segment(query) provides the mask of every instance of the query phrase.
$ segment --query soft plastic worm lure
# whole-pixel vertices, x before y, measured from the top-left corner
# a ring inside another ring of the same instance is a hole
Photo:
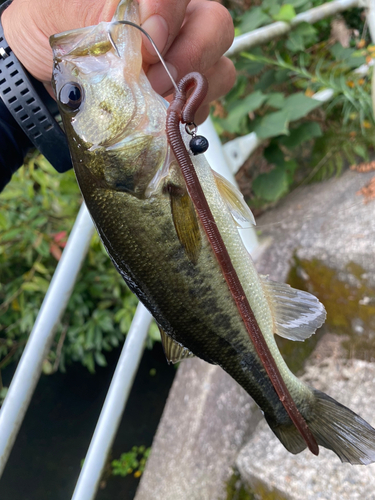
[[[245,293],[216,224],[191,160],[183,142],[180,131],[180,122],[188,125],[194,122],[194,114],[206,96],[208,85],[205,77],[198,73],[189,73],[178,83],[174,98],[167,111],[166,131],[169,143],[180,166],[189,193],[205,231],[208,239],[218,261],[231,293],[258,355],[286,411],[313,454],[318,455],[319,451],[318,444],[294,402],[282,378],[259,327]],[[187,99],[187,93],[192,90],[191,95]]]

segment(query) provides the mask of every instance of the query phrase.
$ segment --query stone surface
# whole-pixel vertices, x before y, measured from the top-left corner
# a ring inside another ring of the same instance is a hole
[[[323,449],[319,457],[310,456],[308,451],[293,457],[282,447],[263,421],[256,427],[260,419],[260,413],[245,392],[222,370],[193,358],[182,363],[171,391],[137,495],[135,500],[220,500],[226,498],[226,485],[245,437],[251,436],[249,443],[241,452],[237,462],[243,477],[257,491],[273,492],[272,498],[299,500],[375,498],[374,466],[364,467],[341,464],[333,453]],[[366,270],[366,278],[375,286],[375,202],[365,205],[356,192],[374,175],[346,172],[342,177],[296,190],[272,210],[257,221],[264,247],[257,261],[257,271],[279,281],[285,281],[294,255],[302,259],[318,259],[342,274],[341,279],[354,279],[346,268],[348,262],[354,262]],[[373,413],[375,406],[375,366],[360,360],[344,361],[340,342],[334,337],[325,335],[314,355],[306,376],[310,378],[315,386],[337,398],[374,424]]]
[[[367,271],[369,280],[375,285],[375,260],[374,255],[375,233],[375,202],[364,204],[362,197],[355,194],[374,176],[374,172],[363,174],[347,171],[342,177],[297,189],[280,203],[271,211],[257,220],[257,227],[261,232],[261,237],[272,237],[272,242],[257,264],[259,272],[269,274],[271,278],[285,281],[289,271],[291,259],[294,254],[303,260],[317,258],[325,262],[327,266],[344,272],[348,262],[355,262]]]
[[[225,484],[232,472],[231,467],[250,430],[255,428],[261,417],[259,410],[253,412],[255,405],[245,391],[239,386],[220,368],[196,359],[183,361],[179,369],[152,447],[152,451],[135,498],[139,500],[210,500],[224,498]]]
[[[320,455],[316,457],[306,450],[296,456],[288,453],[265,423],[261,421],[252,438],[242,450],[236,462],[243,481],[250,485],[254,492],[264,491],[273,492],[273,499],[302,500],[341,500],[370,499],[375,498],[375,464],[365,466],[342,464],[337,456],[330,451],[320,447]],[[309,384],[325,392],[353,410],[375,426],[374,410],[375,404],[375,365],[361,360],[345,360],[332,356],[314,364],[310,363],[303,378]],[[325,353],[333,347],[331,339],[330,345],[319,346]],[[326,343],[325,337],[320,344]]]

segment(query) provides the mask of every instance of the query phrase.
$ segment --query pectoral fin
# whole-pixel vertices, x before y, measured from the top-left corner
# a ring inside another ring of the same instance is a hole
[[[324,307],[315,296],[307,292],[295,289],[284,283],[280,283],[268,280],[266,276],[261,276],[262,285],[268,301],[274,320],[274,332],[280,336],[292,340],[303,341],[308,338],[324,323],[326,316],[326,312]]]
[[[249,207],[246,203],[242,194],[235,186],[222,176],[215,171],[212,170],[216,183],[218,189],[223,199],[226,203],[234,220],[239,227],[246,228],[256,225],[255,219]]]
[[[171,208],[174,225],[179,239],[186,252],[188,257],[192,263],[196,264],[199,256],[202,244],[200,230],[194,206],[188,193],[181,195],[174,195],[172,192],[171,197]]]
[[[194,357],[193,353],[183,346],[175,341],[169,336],[159,327],[163,348],[169,365],[171,363],[176,363],[184,359]]]

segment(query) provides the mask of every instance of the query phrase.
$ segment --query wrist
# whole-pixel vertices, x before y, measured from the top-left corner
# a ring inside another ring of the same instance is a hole
[[[54,118],[54,115],[57,111],[56,104],[48,95],[41,82],[32,77],[18,59],[7,39],[1,22],[0,24],[0,98],[16,122],[33,143],[55,167],[60,172],[64,172],[71,167],[66,138],[61,128]],[[4,11],[0,8],[1,21],[3,20]],[[10,24],[6,21],[8,28]],[[8,30],[8,34],[13,30]]]

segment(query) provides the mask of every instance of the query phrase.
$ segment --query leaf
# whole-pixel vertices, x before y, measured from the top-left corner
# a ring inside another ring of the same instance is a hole
[[[246,87],[248,82],[246,77],[243,75],[239,75],[237,78],[235,85],[233,87],[225,97],[225,102],[229,103],[236,100],[241,96],[244,94]]]
[[[357,155],[361,157],[365,160],[368,161],[369,157],[368,152],[364,146],[360,144],[355,144],[353,147],[354,150]]]
[[[237,102],[230,110],[227,117],[223,120],[221,122],[225,129],[233,133],[238,131],[241,120],[251,112],[259,108],[262,104],[267,98],[261,91],[257,91],[252,93],[245,98]]]
[[[241,33],[246,33],[266,24],[272,22],[272,18],[263,11],[262,7],[254,7],[250,9],[242,16],[242,20],[239,26]]]
[[[90,373],[95,373],[95,364],[93,354],[92,352],[88,352],[83,356],[82,363],[85,367],[86,366]]]
[[[48,274],[48,270],[47,269],[43,264],[39,262],[35,262],[33,266],[36,271],[42,274]]]
[[[293,33],[297,33],[302,36],[305,37],[309,37],[317,34],[317,29],[313,26],[310,24],[306,22],[302,22],[293,29]]]
[[[289,113],[289,120],[292,121],[299,119],[307,115],[311,111],[322,104],[322,103],[306,96],[304,93],[300,92],[301,93],[296,93],[286,98],[284,106],[282,110]]]
[[[350,58],[346,59],[345,64],[347,66],[352,69],[353,68],[357,68],[366,63],[367,62],[365,57],[361,56],[356,56],[353,54]]]
[[[51,363],[46,359],[44,359],[42,366],[42,370],[45,375],[51,375],[53,372],[53,367]]]
[[[267,100],[267,105],[271,107],[278,108],[282,108],[284,104],[285,100],[284,94],[280,92],[277,92],[269,94],[269,98]]]
[[[103,367],[107,366],[107,362],[105,357],[101,352],[97,351],[95,353],[95,360],[98,365]]]
[[[39,288],[38,284],[30,282],[24,282],[21,287],[22,289],[22,290],[26,291],[39,292],[40,290],[40,286]]]
[[[7,242],[12,240],[16,237],[22,237],[22,234],[23,232],[21,228],[13,228],[8,231],[3,233],[1,237],[1,239],[2,243]]]
[[[270,69],[264,73],[257,84],[253,87],[257,90],[265,90],[271,85],[275,83],[275,71],[274,69]]]
[[[293,32],[291,32],[286,43],[286,48],[293,52],[303,51],[305,48],[304,37],[297,33]]]
[[[263,153],[264,156],[268,163],[273,164],[277,165],[275,166],[280,166],[284,164],[284,156],[277,142],[275,141],[271,141],[271,143],[265,149]]]
[[[278,69],[275,73],[275,83],[283,83],[289,79],[290,71],[291,70],[287,69],[281,68],[283,69]]]
[[[6,395],[8,391],[8,387],[2,387],[0,390],[0,402],[5,399]]]
[[[1,200],[11,200],[16,198],[21,199],[22,199],[25,193],[24,190],[12,187],[12,189],[9,187],[6,188],[1,194]]]
[[[247,59],[243,58],[240,58],[235,64],[237,71],[241,71],[242,70],[246,71],[247,75],[250,76],[254,76],[258,74],[262,71],[265,66],[266,65],[262,62],[256,61],[251,61]]]
[[[152,321],[149,328],[148,335],[153,341],[161,341],[160,331],[155,321]]]
[[[42,292],[45,293],[47,292],[50,282],[44,278],[43,278],[39,276],[34,276],[32,280],[32,283],[36,285],[38,287],[37,290]]]
[[[280,167],[276,167],[276,168],[266,174],[261,174],[255,179],[253,183],[252,188],[254,192],[258,197],[263,199],[267,201],[275,201],[280,198],[283,194],[287,192],[288,188],[288,183],[287,174],[284,168]]]
[[[338,61],[342,60],[349,59],[356,50],[357,49],[349,48],[345,48],[338,42],[335,44],[329,49],[331,53]]]
[[[5,229],[8,227],[7,219],[6,218],[4,214],[0,212],[0,228]]]
[[[260,139],[264,139],[281,135],[288,135],[288,127],[290,119],[290,112],[284,109],[281,111],[271,113],[262,118],[260,122],[255,129],[256,134]]]
[[[294,160],[290,160],[286,162],[285,161],[284,166],[287,176],[287,181],[290,186],[293,183],[295,170],[297,169],[298,165],[296,161]]]
[[[278,13],[274,15],[273,14],[273,19],[277,21],[279,21],[290,22],[296,15],[295,9],[294,9],[293,5],[289,4],[286,4],[282,5]]]
[[[309,8],[309,7],[310,6],[305,4],[310,4],[310,1],[308,0],[288,0],[288,2],[287,3],[292,5],[295,9],[306,10]],[[304,7],[303,9],[301,8]]]
[[[310,140],[316,137],[321,137],[322,133],[320,125],[316,122],[308,122],[300,125],[299,127],[289,130],[290,134],[289,136],[281,138],[280,141],[281,144],[289,149],[294,149],[305,141]]]
[[[269,13],[270,16],[274,16],[273,15],[278,13],[280,9],[280,4],[279,0],[264,0],[262,3],[262,7],[265,11]]]

